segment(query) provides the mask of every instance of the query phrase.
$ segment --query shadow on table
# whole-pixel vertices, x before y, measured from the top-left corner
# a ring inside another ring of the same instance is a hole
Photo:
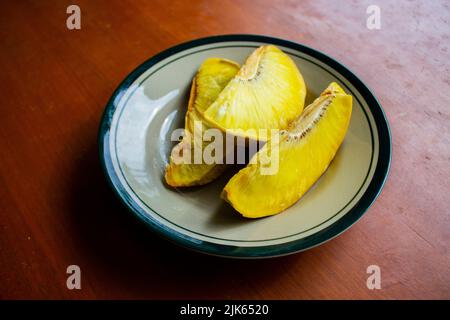
[[[153,234],[130,214],[115,197],[103,176],[97,154],[97,144],[92,144],[90,150],[76,165],[72,174],[73,182],[73,189],[70,195],[69,204],[73,238],[86,282],[100,298],[246,298],[243,293],[254,292],[253,298],[258,298],[257,294],[265,287],[269,287],[283,276],[289,276],[288,268],[295,262],[297,269],[303,253],[280,258],[261,260],[235,260],[204,255],[187,250],[170,243]],[[301,276],[307,276],[304,272],[296,272],[298,281],[302,281]]]

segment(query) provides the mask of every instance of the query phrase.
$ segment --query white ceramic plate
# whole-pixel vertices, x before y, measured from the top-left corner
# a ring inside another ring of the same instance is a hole
[[[361,217],[377,197],[388,174],[391,155],[391,141],[388,123],[381,107],[374,96],[358,77],[341,64],[324,54],[302,45],[284,40],[264,36],[246,35],[229,35],[205,38],[178,45],[151,58],[136,69],[122,82],[108,103],[101,124],[99,135],[100,156],[105,174],[114,191],[130,211],[157,233],[183,246],[206,253],[230,257],[249,258],[279,256],[304,250],[325,242],[343,232]],[[164,182],[164,171],[173,144],[170,140],[170,134],[174,129],[182,127],[192,78],[203,61],[209,57],[223,57],[242,63],[253,50],[263,44],[275,44],[291,57],[300,69],[308,86],[308,101],[319,95],[330,82],[335,81],[354,97],[352,119],[345,140],[327,171],[313,187],[295,205],[278,215],[254,220],[242,218],[226,203],[219,198],[220,192],[233,172],[225,174],[222,178],[206,186],[186,189],[171,189]]]

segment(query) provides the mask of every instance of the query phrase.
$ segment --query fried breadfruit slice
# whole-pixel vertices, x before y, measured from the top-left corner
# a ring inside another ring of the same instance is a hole
[[[275,46],[271,45],[266,45],[258,48],[250,55],[237,74],[229,83],[204,113],[205,118],[211,125],[231,135],[242,136],[255,140],[267,140],[267,138],[259,134],[259,130],[284,129],[303,112],[306,93],[306,86],[302,76],[296,65],[290,57]]]
[[[302,115],[290,125],[287,131],[281,132],[279,141],[269,140],[263,148],[255,155],[247,166],[232,177],[225,187],[221,197],[231,204],[243,217],[256,218],[277,214],[296,203],[327,169],[344,139],[350,121],[352,110],[352,99],[337,83],[331,83],[327,89],[310,105],[306,107]],[[263,174],[263,167],[272,165],[276,155],[278,155],[278,165],[273,172]]]
[[[215,179],[225,170],[225,164],[219,164],[193,163],[194,157],[194,145],[202,150],[209,142],[204,142],[194,136],[194,128],[196,123],[200,125],[202,132],[210,128],[205,123],[202,114],[211,104],[231,79],[235,76],[238,71],[240,66],[236,63],[229,60],[218,58],[208,58],[201,65],[192,82],[189,101],[185,119],[185,133],[182,140],[172,149],[169,164],[166,168],[165,177],[167,184],[174,187],[183,187],[201,185],[208,183]],[[184,151],[191,153],[190,162],[185,162],[175,161],[176,157],[180,158]]]

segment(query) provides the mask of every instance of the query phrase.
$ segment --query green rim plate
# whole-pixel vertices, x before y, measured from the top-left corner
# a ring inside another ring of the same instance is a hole
[[[221,256],[239,258],[261,258],[285,255],[309,249],[330,240],[345,231],[363,215],[376,199],[384,185],[389,171],[392,151],[390,129],[382,107],[369,89],[356,75],[343,65],[325,54],[303,45],[294,42],[266,36],[254,35],[223,35],[199,39],[181,44],[168,49],[147,60],[128,75],[114,92],[107,105],[102,118],[99,131],[99,152],[101,164],[106,177],[113,191],[127,208],[153,231],[169,240],[188,248],[201,252]],[[132,86],[140,76],[156,64],[184,51],[203,46],[217,44],[217,48],[231,42],[247,43],[246,47],[257,47],[260,43],[272,44],[289,49],[291,55],[302,54],[314,58],[309,61],[325,70],[320,64],[314,63],[314,59],[336,71],[332,76],[343,77],[363,98],[376,125],[376,130],[371,130],[371,139],[377,139],[379,148],[377,157],[369,167],[374,166],[374,173],[363,194],[360,198],[345,214],[332,224],[317,232],[300,239],[275,244],[252,246],[222,244],[196,237],[196,232],[190,231],[190,236],[174,229],[169,221],[150,207],[146,208],[163,219],[156,219],[147,213],[131,194],[118,175],[117,169],[113,165],[113,152],[111,152],[110,142],[112,121],[121,100],[128,91],[135,90]]]

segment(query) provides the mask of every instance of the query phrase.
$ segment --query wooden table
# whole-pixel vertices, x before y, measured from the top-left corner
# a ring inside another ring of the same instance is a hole
[[[369,30],[366,25],[368,3],[325,1],[232,1],[218,0],[192,1],[142,0],[124,1],[88,0],[66,1],[11,1],[0,3],[0,86],[2,100],[0,110],[0,298],[139,298],[307,299],[450,298],[450,3],[446,1],[374,1],[381,9],[381,30]],[[393,135],[393,156],[390,175],[382,194],[363,219],[342,236],[317,248],[287,257],[261,261],[230,260],[200,255],[172,245],[152,235],[121,208],[104,180],[97,157],[97,131],[101,114],[108,99],[118,84],[134,67],[161,50],[187,40],[224,33],[249,33],[270,35],[304,43],[337,58],[358,74],[374,91],[387,113]],[[82,272],[82,290],[66,289],[66,267],[72,264],[80,265]],[[81,7],[81,30],[67,30],[66,25],[66,7],[73,2]],[[368,290],[366,268],[371,264],[381,266],[382,290]]]

